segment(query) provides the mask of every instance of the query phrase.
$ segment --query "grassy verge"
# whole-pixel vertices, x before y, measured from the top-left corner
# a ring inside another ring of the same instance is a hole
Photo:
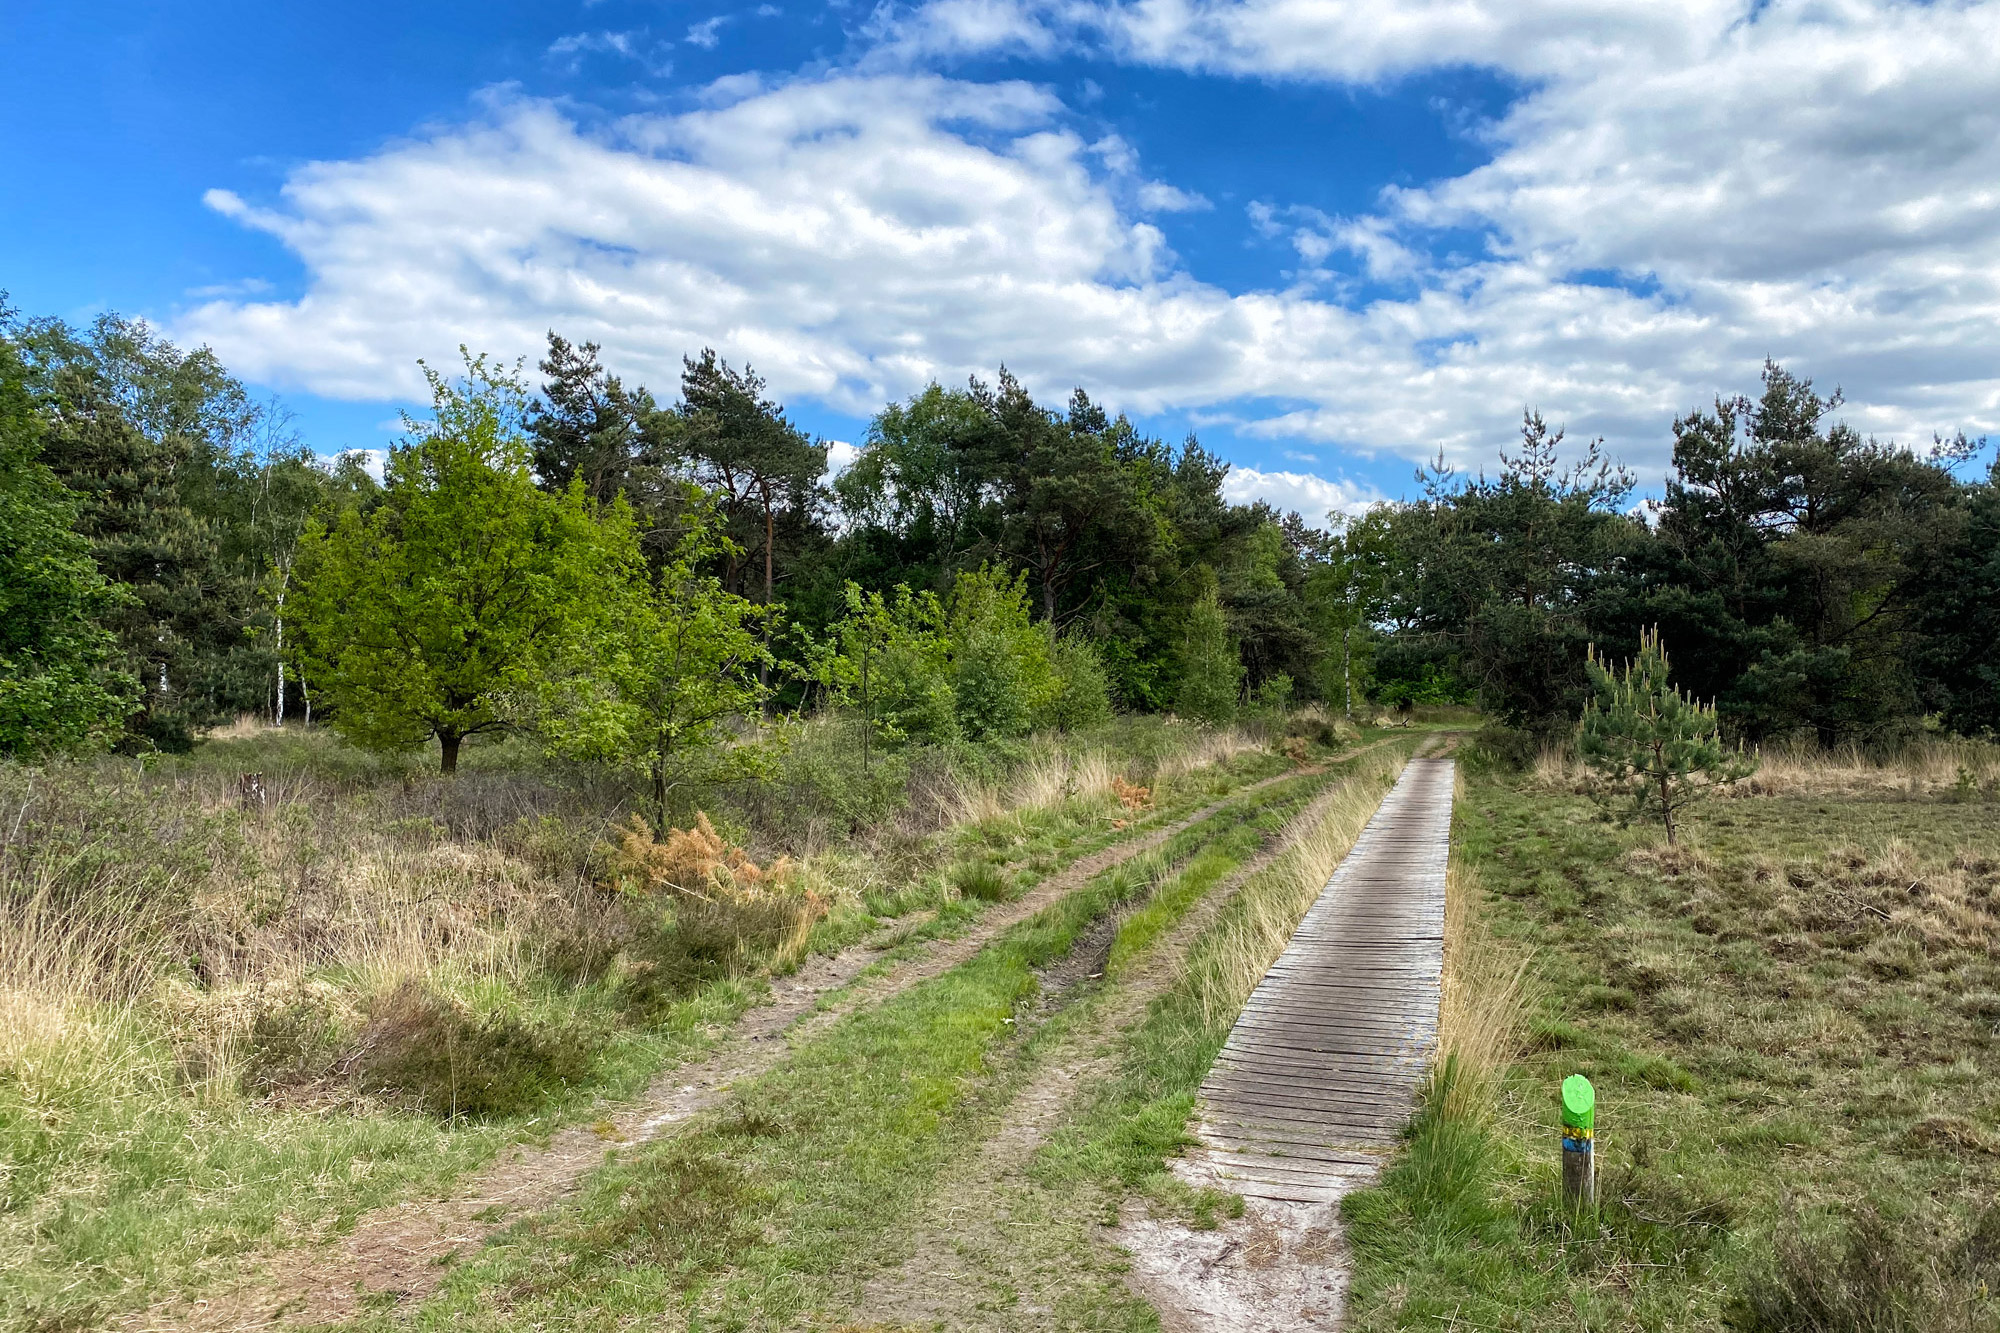
[[[1569,788],[1487,774],[1472,783],[1459,814],[1460,853],[1480,884],[1485,927],[1502,957],[1534,949],[1526,1045],[1504,1053],[1495,1079],[1440,1078],[1382,1186],[1345,1201],[1355,1265],[1350,1324],[1357,1329],[1735,1328],[1761,1330],[1993,1329],[2000,1326],[2000,960],[2000,807],[1927,798],[1887,788],[1813,790],[1809,774],[1790,774],[1782,794],[1749,796],[1709,806],[1687,848],[1666,850],[1653,830],[1617,828]],[[1600,1208],[1579,1216],[1559,1199],[1555,1088],[1572,1071],[1597,1084]]]
[[[838,1305],[843,1278],[894,1241],[896,1225],[912,1216],[944,1168],[967,1150],[1026,1065],[1014,1059],[1016,1013],[1038,991],[1037,970],[1062,957],[1105,913],[1142,897],[1175,905],[1145,918],[1153,926],[1183,910],[1328,779],[1314,775],[1277,788],[1265,799],[1230,808],[1094,880],[1010,931],[961,966],[807,1040],[780,1069],[743,1087],[723,1113],[670,1140],[635,1150],[598,1174],[576,1204],[518,1227],[467,1266],[418,1316],[427,1326],[600,1328],[667,1313],[697,1328],[778,1326]],[[994,1077],[1004,1063],[1013,1077]]]

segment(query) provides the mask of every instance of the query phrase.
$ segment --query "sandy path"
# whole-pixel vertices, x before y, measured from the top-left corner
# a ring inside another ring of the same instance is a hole
[[[1260,790],[1322,769],[1316,767],[1289,771],[1243,786],[1181,818],[1076,860],[1022,897],[989,910],[964,936],[939,940],[875,978],[854,987],[855,978],[881,958],[885,940],[908,926],[904,921],[834,956],[815,956],[792,976],[774,981],[770,1001],[748,1012],[704,1059],[663,1072],[637,1101],[604,1123],[561,1130],[544,1145],[520,1144],[462,1184],[452,1198],[415,1200],[370,1212],[342,1241],[275,1252],[252,1283],[208,1298],[164,1304],[113,1321],[120,1329],[195,1333],[331,1323],[351,1317],[370,1294],[392,1293],[405,1308],[437,1289],[453,1256],[521,1217],[544,1209],[564,1197],[616,1147],[657,1137],[722,1100],[733,1083],[769,1071],[791,1051],[790,1038],[817,1030],[862,1006],[880,1001],[962,963],[1004,932],[1104,871],[1148,851]],[[1385,742],[1378,742],[1340,756],[1344,760]],[[822,1008],[822,1003],[852,985],[852,991]]]
[[[1118,1270],[1124,1266],[1090,1235],[1095,1225],[1079,1224],[1073,1200],[1066,1208],[1027,1178],[1030,1160],[1052,1131],[1075,1116],[1078,1098],[1116,1074],[1128,1034],[1179,973],[1188,950],[1214,922],[1245,882],[1274,863],[1302,833],[1319,823],[1343,784],[1335,783],[1319,795],[1254,857],[1208,891],[1135,967],[1117,980],[1085,1022],[1067,1036],[1010,1104],[981,1151],[945,1184],[902,1264],[871,1279],[856,1299],[852,1328],[1024,1330],[1071,1326],[1062,1311],[1077,1297],[1086,1305],[1120,1297]],[[1044,1016],[1061,1009],[1066,993],[1101,969],[1118,921],[1110,917],[1044,977]],[[1023,1246],[1010,1234],[1021,1228],[1074,1233],[1073,1245]],[[1300,1246],[1266,1245],[1274,1259],[1297,1264]],[[1117,1235],[1126,1245],[1128,1228]]]

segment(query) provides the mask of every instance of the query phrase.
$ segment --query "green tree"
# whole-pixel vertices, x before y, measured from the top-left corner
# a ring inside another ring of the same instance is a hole
[[[908,571],[913,586],[930,586],[942,594],[968,554],[981,543],[980,519],[987,509],[984,441],[994,433],[995,426],[979,399],[967,390],[947,390],[934,383],[906,402],[889,404],[872,420],[861,454],[833,482],[833,492],[854,530],[892,540]]]
[[[731,721],[757,713],[764,697],[758,676],[770,661],[762,630],[768,610],[724,590],[718,577],[705,571],[725,540],[712,506],[688,497],[681,540],[669,558],[648,572],[620,507],[608,524],[601,595],[612,604],[590,635],[578,638],[566,670],[554,673],[545,695],[544,730],[554,751],[635,768],[649,780],[661,833],[670,825],[675,793],[724,740]]]
[[[52,751],[90,748],[115,739],[136,703],[137,682],[120,668],[117,639],[99,623],[131,597],[105,580],[92,559],[88,540],[70,530],[77,512],[73,499],[36,455],[41,425],[27,391],[27,371],[12,343],[0,338],[0,752],[20,759]]]
[[[1109,676],[1096,645],[1081,634],[1070,632],[1055,638],[1051,646],[1052,688],[1040,711],[1037,724],[1064,731],[1076,731],[1108,721],[1112,715]]]
[[[392,451],[382,503],[366,516],[349,509],[330,527],[314,526],[303,543],[296,577],[302,653],[319,692],[334,704],[333,726],[363,746],[395,748],[437,740],[444,773],[455,772],[462,740],[515,722],[540,688],[540,668],[588,633],[604,608],[605,590],[629,578],[630,518],[622,509],[600,521],[577,483],[560,496],[536,488],[521,422],[526,396],[518,380],[500,367],[467,354],[463,379],[456,382],[425,366],[434,401],[431,420],[406,419],[408,442]]]
[[[715,494],[733,543],[726,557],[724,579],[732,592],[743,592],[744,552],[762,556],[762,602],[773,603],[780,516],[801,523],[819,495],[819,482],[827,466],[828,448],[791,424],[778,404],[764,397],[764,382],[748,366],[739,374],[707,348],[699,359],[685,358],[679,447],[693,464],[697,478]]]
[[[1031,624],[1025,572],[1011,576],[1001,567],[989,565],[957,576],[950,605],[949,628],[958,719],[966,735],[976,740],[1014,737],[1027,732],[1057,688],[1048,627]]]
[[[1243,675],[1239,649],[1212,587],[1187,612],[1180,654],[1180,680],[1176,698],[1176,711],[1187,717],[1216,724],[1226,723],[1234,717]]]
[[[960,737],[956,694],[952,682],[951,641],[946,632],[944,607],[934,593],[898,586],[891,597],[865,591],[850,581],[844,588],[848,614],[837,623],[819,674],[830,702],[860,707],[871,735],[888,745],[945,743]]]
[[[133,593],[106,617],[143,689],[130,742],[141,747],[185,751],[201,727],[262,705],[271,668],[270,654],[248,632],[264,611],[260,595],[264,566],[251,536],[230,531],[249,460],[280,425],[205,348],[183,353],[141,322],[105,314],[82,332],[50,319],[16,325],[16,339],[31,370],[30,385],[46,424],[41,457],[77,500],[77,523],[105,577]]]
[[[1676,843],[1676,816],[1709,791],[1747,776],[1755,765],[1722,744],[1714,709],[1684,696],[1669,682],[1670,664],[1656,630],[1643,631],[1639,653],[1618,673],[1609,669],[1591,647],[1585,664],[1594,695],[1586,704],[1577,732],[1578,753],[1610,790],[1630,796],[1638,812],[1662,819],[1669,845]]]
[[[1322,692],[1329,701],[1337,701],[1351,721],[1357,684],[1366,676],[1367,649],[1371,646],[1371,628],[1380,615],[1387,581],[1391,511],[1384,505],[1359,518],[1339,513],[1328,515],[1334,530],[1323,546],[1323,557],[1306,579],[1306,601],[1311,623],[1325,641],[1338,646],[1323,658],[1325,685]]]

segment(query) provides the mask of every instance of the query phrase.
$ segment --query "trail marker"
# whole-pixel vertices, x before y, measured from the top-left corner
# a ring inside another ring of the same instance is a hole
[[[1562,1163],[1563,1190],[1566,1200],[1588,1206],[1596,1204],[1596,1184],[1594,1150],[1595,1091],[1587,1077],[1577,1074],[1568,1076],[1561,1085]]]

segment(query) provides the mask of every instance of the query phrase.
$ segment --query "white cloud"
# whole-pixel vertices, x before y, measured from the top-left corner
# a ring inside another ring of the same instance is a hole
[[[553,41],[546,52],[549,56],[558,60],[573,72],[581,67],[583,58],[590,55],[607,55],[637,63],[654,77],[664,77],[671,73],[672,64],[665,54],[671,47],[671,42],[655,39],[645,30],[607,31],[567,34]]]
[[[1298,512],[1310,525],[1324,529],[1330,527],[1329,516],[1335,511],[1356,516],[1385,497],[1345,481],[1335,481],[1313,474],[1284,471],[1267,472],[1244,466],[1233,466],[1225,478],[1222,489],[1224,497],[1235,504],[1263,500],[1281,512]]]
[[[1211,202],[1198,193],[1185,191],[1164,182],[1152,181],[1140,185],[1137,196],[1140,209],[1149,212],[1181,212],[1206,211],[1212,207]]]
[[[719,31],[729,20],[729,15],[717,15],[690,26],[683,39],[692,45],[706,49],[713,49],[719,44]]]
[[[349,449],[335,454],[318,456],[319,467],[330,470],[346,457],[356,458],[365,473],[379,483],[383,481],[390,450],[385,449]]]
[[[1711,0],[1654,6],[1582,0],[1018,0],[989,19],[989,51],[1091,51],[1118,59],[1209,73],[1366,84],[1463,63],[1528,79],[1529,89],[1485,135],[1494,157],[1485,167],[1426,187],[1387,191],[1375,216],[1317,220],[1278,204],[1252,208],[1253,227],[1289,238],[1316,282],[1334,249],[1356,251],[1370,277],[1422,280],[1425,292],[1400,304],[1416,346],[1449,344],[1449,371],[1521,369],[1516,395],[1613,431],[1644,404],[1742,386],[1766,354],[1848,387],[1857,425],[1914,436],[1939,428],[1993,429],[2000,415],[2000,5],[1985,2],[1907,3],[1901,0]],[[974,51],[979,38],[940,3],[881,22],[884,58]],[[1488,233],[1491,251],[1467,268],[1438,268],[1424,257],[1425,232],[1446,225]],[[1340,405],[1288,414],[1281,428],[1337,433],[1350,414]],[[1646,296],[1591,295],[1604,272]]]
[[[1623,58],[1635,50],[1685,50],[1750,14],[1753,0],[1686,0],[1681,4],[1639,5],[1620,0],[961,0],[934,1],[880,15],[873,26],[885,57],[902,58],[1002,53],[1039,56],[1078,48],[1131,61],[1207,72],[1371,83],[1423,70],[1471,64],[1536,79]]]
[[[1251,227],[1291,244],[1303,266],[1287,290],[1230,294],[1180,267],[1146,213],[1206,201],[1145,177],[1124,140],[1081,141],[1048,90],[887,72],[712,84],[702,109],[586,131],[544,102],[499,101],[482,121],[292,176],[276,209],[212,191],[212,207],[277,236],[304,262],[309,286],[297,302],[215,299],[186,313],[175,331],[211,342],[245,374],[350,398],[411,394],[416,355],[447,356],[458,341],[523,355],[550,326],[600,341],[625,373],[670,384],[682,351],[706,344],[757,364],[778,391],[861,414],[935,376],[949,381],[1004,361],[1042,394],[1079,384],[1126,411],[1199,410],[1257,436],[1474,459],[1506,440],[1526,404],[1649,469],[1663,461],[1667,421],[1717,391],[1747,388],[1767,355],[1847,390],[1856,425],[1907,439],[2000,428],[2000,4],[1845,1],[1675,6],[1461,0],[1384,5],[1332,0],[1025,5],[999,0],[945,0],[881,25],[880,71],[914,50],[1057,52],[1083,43],[1131,60],[1262,77],[1370,82],[1449,62],[1482,63],[1533,82],[1487,137],[1492,160],[1457,178],[1386,192],[1375,212],[1336,218],[1273,200],[1251,206]],[[1326,267],[1339,250],[1397,294],[1361,301]],[[1433,259],[1429,237],[1444,226],[1491,238],[1470,262]]]
[[[859,457],[861,451],[860,447],[850,442],[837,440],[826,441],[828,448],[828,461],[825,476],[829,480],[843,472]]]

